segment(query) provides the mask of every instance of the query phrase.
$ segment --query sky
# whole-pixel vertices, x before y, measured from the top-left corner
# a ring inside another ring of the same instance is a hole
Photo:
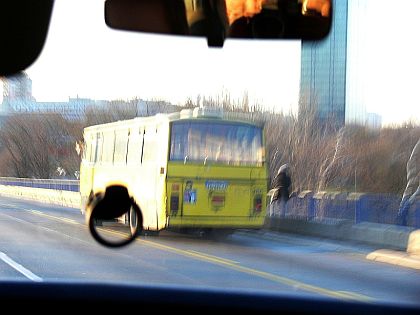
[[[205,39],[142,34],[111,30],[104,23],[102,1],[72,1],[56,1],[49,33],[44,50],[39,59],[27,72],[33,82],[33,93],[37,100],[51,101],[75,96],[99,99],[131,98],[135,97],[165,99],[174,103],[182,103],[189,97],[195,99],[197,95],[213,96],[228,92],[236,99],[241,98],[246,91],[253,102],[263,102],[269,107],[279,107],[290,108],[297,103],[298,87],[300,72],[300,42],[263,42],[253,46],[244,41],[226,42],[223,49],[209,48]],[[73,25],[71,30],[67,25]]]
[[[95,99],[131,99],[135,97],[146,99],[163,99],[175,104],[182,104],[188,97],[195,99],[198,95],[215,97],[228,93],[234,99],[241,99],[247,92],[251,103],[257,103],[266,108],[285,112],[296,111],[298,105],[300,72],[300,41],[253,41],[227,40],[223,48],[208,48],[205,39],[143,34],[111,30],[104,22],[103,0],[56,0],[47,40],[41,56],[27,71],[33,83],[33,95],[39,101],[64,101],[71,97],[83,97]],[[365,20],[362,24],[364,38],[359,67],[360,76],[358,83],[363,91],[360,101],[365,103],[367,111],[381,114],[385,125],[410,120],[420,121],[420,101],[418,96],[420,68],[420,43],[417,32],[420,28],[420,20],[416,17],[420,9],[420,0],[358,0],[366,2]]]

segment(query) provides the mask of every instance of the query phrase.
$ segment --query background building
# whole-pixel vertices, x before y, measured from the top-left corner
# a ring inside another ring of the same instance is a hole
[[[146,100],[138,99],[129,101],[121,100],[107,101],[109,100],[95,100],[87,98],[69,98],[68,101],[50,102],[39,102],[32,96],[32,80],[23,72],[3,79],[3,100],[0,106],[0,123],[10,115],[22,113],[54,113],[62,115],[65,119],[72,120],[84,120],[85,116],[87,112],[94,113],[98,110],[105,110],[121,114],[125,113],[127,117],[144,116],[154,115],[159,112],[170,112],[176,109],[173,105],[168,102],[156,100]]]
[[[366,118],[366,126],[373,129],[380,129],[382,125],[382,116],[376,113],[367,113]]]
[[[24,71],[13,76],[8,77],[7,79],[3,81],[3,98],[10,101],[17,100],[22,100],[33,101],[34,99],[32,95],[32,81]]]
[[[364,125],[367,119],[366,106],[364,102],[364,86],[362,78],[362,73],[364,64],[361,53],[364,47],[365,38],[364,33],[364,26],[367,22],[366,16],[366,2],[362,0],[333,0],[333,25],[329,35],[323,40],[318,42],[302,41],[301,56],[300,107],[300,113],[309,107],[314,110],[319,121],[340,127],[347,123],[356,123]]]
[[[108,101],[102,100],[94,100],[87,98],[71,98],[67,101],[55,102],[39,102],[32,96],[32,81],[24,71],[16,75],[3,78],[3,100],[0,109],[0,116],[4,118],[12,114],[25,113],[56,113],[60,114],[65,118],[71,120],[79,120],[83,119],[86,112],[89,108],[99,107],[103,107],[108,104]]]

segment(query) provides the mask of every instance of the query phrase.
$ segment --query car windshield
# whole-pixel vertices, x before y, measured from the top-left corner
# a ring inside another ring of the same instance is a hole
[[[333,28],[323,41],[226,39],[222,48],[208,47],[206,38],[112,30],[104,21],[104,1],[56,0],[44,49],[33,65],[18,74],[1,78],[0,98],[0,282],[8,280],[37,282],[72,281],[160,286],[161,285],[299,296],[374,303],[420,304],[420,104],[419,100],[420,48],[418,37],[420,1],[333,0]],[[116,249],[99,244],[86,227],[90,222],[110,241],[139,234],[130,245]],[[110,215],[105,204],[115,200],[122,206]],[[279,7],[289,1],[260,1],[254,3]],[[295,1],[302,7],[312,1]],[[191,7],[201,1],[186,1]]]

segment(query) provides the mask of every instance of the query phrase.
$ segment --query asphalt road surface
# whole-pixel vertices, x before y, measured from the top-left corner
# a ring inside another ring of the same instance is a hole
[[[360,244],[333,241],[288,234],[277,234],[274,239],[261,238],[252,233],[239,232],[222,239],[211,239],[193,235],[164,231],[158,236],[141,236],[133,243],[122,249],[105,248],[93,240],[78,209],[69,208],[9,198],[0,197],[0,280],[45,281],[68,281],[133,283],[151,285],[184,285],[190,287],[210,287],[256,291],[266,291],[290,294],[325,296],[340,299],[371,302],[382,301],[420,304],[420,272],[413,269],[370,261],[365,258],[367,254],[377,248]]]

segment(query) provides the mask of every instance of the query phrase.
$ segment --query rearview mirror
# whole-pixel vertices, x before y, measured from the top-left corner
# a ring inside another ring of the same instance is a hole
[[[105,21],[108,26],[115,29],[162,34],[207,37],[208,45],[214,47],[222,47],[226,38],[257,39],[289,39],[318,40],[324,38],[329,32],[331,25],[332,7],[331,0],[105,0]]]

